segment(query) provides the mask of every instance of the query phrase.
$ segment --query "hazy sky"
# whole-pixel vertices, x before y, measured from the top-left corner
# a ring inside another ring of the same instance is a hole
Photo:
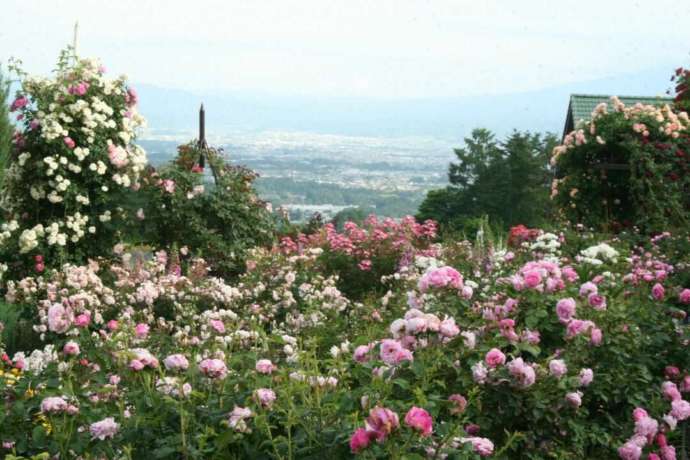
[[[112,72],[128,74],[132,81],[185,89],[255,90],[294,94],[317,94],[397,98],[472,95],[521,91],[666,67],[690,64],[690,1],[666,0],[508,0],[504,1],[460,0],[154,0],[0,0],[0,60],[20,56],[29,72],[49,73],[60,48],[72,40],[73,22],[79,21],[79,54],[100,57]]]

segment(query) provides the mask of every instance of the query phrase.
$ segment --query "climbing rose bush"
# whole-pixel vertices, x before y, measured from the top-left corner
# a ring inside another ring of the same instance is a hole
[[[617,231],[637,225],[648,231],[662,231],[687,225],[690,202],[688,191],[690,187],[690,135],[688,131],[690,123],[687,112],[676,110],[670,105],[657,106],[637,104],[628,108],[614,96],[609,104],[601,103],[594,110],[590,121],[579,124],[574,131],[566,135],[562,144],[554,149],[551,162],[556,169],[557,176],[552,183],[552,197],[559,206],[562,217],[570,223]]]
[[[144,120],[137,110],[137,93],[128,85],[125,77],[109,78],[104,67],[97,60],[81,59],[67,51],[62,53],[52,78],[33,77],[20,73],[22,85],[10,107],[18,126],[13,141],[13,152],[5,176],[0,202],[6,218],[0,233],[0,249],[5,269],[15,276],[28,270],[40,272],[47,266],[57,266],[65,262],[85,262],[86,257],[107,254],[117,240],[120,223],[129,217],[121,206],[125,202],[128,192],[139,188],[139,178],[147,163],[145,152],[133,143],[138,128],[144,125]]]
[[[690,413],[687,310],[690,306],[687,236],[667,233],[649,239],[635,235],[606,238],[585,232],[533,232],[539,236],[508,249],[482,247],[466,242],[424,245],[415,240],[425,232],[420,225],[408,219],[404,232],[391,224],[387,234],[408,235],[393,270],[360,289],[357,301],[345,294],[339,272],[332,267],[330,251],[347,251],[352,270],[366,250],[375,268],[378,254],[392,255],[389,238],[351,238],[358,232],[306,236],[250,252],[246,273],[233,283],[210,275],[208,263],[189,254],[178,260],[162,250],[149,259],[125,246],[116,247],[115,262],[93,261],[86,265],[71,264],[7,283],[6,301],[34,324],[23,334],[36,334],[34,349],[5,349],[0,382],[4,405],[0,413],[2,453],[25,456],[42,454],[89,458],[134,458],[144,455],[166,458],[305,458],[327,455],[337,458],[589,458],[667,458],[679,451]]]

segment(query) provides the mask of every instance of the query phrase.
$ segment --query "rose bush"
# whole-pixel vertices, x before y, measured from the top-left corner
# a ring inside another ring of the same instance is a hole
[[[688,114],[667,105],[661,107],[638,104],[627,108],[618,98],[612,97],[610,112],[606,103],[599,104],[592,114],[592,119],[578,126],[576,130],[565,136],[563,144],[554,149],[552,160],[558,174],[552,185],[552,196],[567,221],[597,228],[617,231],[637,225],[648,231],[662,231],[687,225],[690,208],[690,174],[690,142]]]
[[[339,272],[325,275],[331,243],[324,235],[303,236],[298,243],[250,251],[247,272],[232,284],[209,275],[207,263],[190,255],[182,271],[172,269],[165,251],[148,262],[123,248],[118,262],[68,266],[8,283],[7,301],[36,319],[34,329],[47,344],[32,351],[11,351],[3,360],[2,390],[6,406],[0,416],[4,452],[28,456],[46,452],[84,458],[138,458],[148,454],[161,458],[309,458],[328,454],[342,459],[355,454],[370,458],[588,458],[636,458],[637,452],[667,452],[679,446],[689,413],[684,403],[690,382],[685,317],[690,298],[685,282],[688,252],[668,249],[687,244],[687,238],[667,234],[632,246],[619,237],[602,242],[590,233],[542,234],[509,250],[487,250],[480,256],[470,244],[438,245],[403,251],[393,272],[373,281],[385,294],[352,300],[339,289]],[[388,239],[353,241],[350,253],[388,251]],[[639,406],[650,414],[641,422],[629,414]],[[344,240],[348,234],[330,234],[330,239]]]
[[[13,277],[28,270],[39,272],[48,266],[56,267],[65,262],[85,262],[87,257],[107,254],[118,239],[121,225],[128,217],[122,206],[131,190],[138,188],[140,176],[147,163],[145,152],[133,143],[137,130],[145,121],[137,111],[137,95],[124,76],[115,79],[107,78],[104,67],[96,60],[80,59],[68,51],[62,53],[53,78],[28,77],[22,74],[21,88],[10,108],[19,123],[13,142],[14,150],[6,172],[0,202],[6,217],[0,233],[0,248],[4,271],[9,270]]]

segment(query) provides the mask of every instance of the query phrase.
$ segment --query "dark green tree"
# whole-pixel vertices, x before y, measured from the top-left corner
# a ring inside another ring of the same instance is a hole
[[[438,220],[443,231],[468,231],[475,228],[477,219],[486,216],[492,225],[504,228],[521,223],[527,225],[540,225],[547,219],[550,211],[549,188],[551,174],[548,165],[548,158],[557,141],[555,136],[514,131],[504,142],[498,142],[493,133],[484,129],[475,129],[469,138],[465,138],[465,146],[454,151],[459,161],[449,165],[449,184],[446,188],[429,192],[419,209],[417,218]]]
[[[11,143],[13,131],[13,127],[9,117],[9,102],[10,82],[6,75],[3,73],[3,69],[0,66],[0,182],[2,181],[7,161],[12,147]]]

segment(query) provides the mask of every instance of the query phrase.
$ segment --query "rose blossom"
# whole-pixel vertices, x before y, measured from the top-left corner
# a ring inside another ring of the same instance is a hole
[[[449,397],[449,401],[453,403],[453,405],[450,410],[451,414],[460,414],[464,412],[467,405],[467,401],[465,397],[459,394],[454,394]]]
[[[268,408],[270,409],[273,403],[276,399],[276,395],[274,391],[270,389],[264,388],[260,388],[255,391],[255,397],[262,407]]]
[[[119,424],[115,422],[113,417],[108,417],[100,421],[91,424],[89,429],[93,439],[105,440],[107,438],[113,438],[117,432],[119,428]]]
[[[684,304],[690,304],[690,289],[684,288],[679,294],[679,301]]]
[[[227,368],[225,364],[222,360],[218,359],[205,359],[199,363],[199,368],[202,373],[208,377],[214,379],[224,379],[227,373]]]
[[[368,447],[371,442],[372,438],[374,437],[374,433],[368,431],[364,428],[358,428],[353,434],[350,440],[350,446],[351,452],[355,454]]]
[[[473,447],[474,452],[478,454],[483,457],[487,457],[492,455],[494,447],[492,441],[486,438],[476,437],[464,437],[459,440],[463,443],[471,443]]]
[[[79,345],[75,342],[74,341],[70,341],[65,344],[63,348],[63,352],[65,355],[74,356],[78,355],[80,353],[80,349]]]
[[[572,318],[575,313],[576,309],[576,301],[572,298],[565,298],[558,301],[556,307],[556,312],[560,321],[563,323],[567,322]]]
[[[660,283],[656,283],[652,288],[652,296],[655,300],[659,301],[663,300],[665,295],[665,291],[664,287]]]
[[[137,338],[141,339],[146,338],[148,334],[150,329],[149,325],[148,325],[144,323],[140,323],[135,326],[135,334]]]
[[[277,365],[276,367],[270,360],[266,359],[261,359],[256,362],[255,368],[257,372],[264,374],[270,374],[275,370],[277,369]]]
[[[586,368],[585,368],[580,371],[579,377],[579,381],[581,386],[588,386],[592,382],[594,377],[592,369]]]
[[[487,353],[485,357],[485,361],[488,366],[492,368],[496,368],[496,367],[504,364],[506,360],[505,356],[498,348],[493,348]]]
[[[163,362],[166,368],[166,369],[175,371],[178,370],[185,370],[189,368],[189,363],[187,359],[184,355],[180,354],[173,354],[165,358]]]
[[[406,425],[421,432],[422,436],[426,437],[430,435],[432,431],[432,425],[433,423],[432,418],[426,410],[418,407],[413,406],[407,413],[404,420]]]
[[[373,432],[373,437],[379,442],[383,442],[385,439],[391,432],[399,427],[399,418],[397,414],[391,410],[383,407],[377,406],[371,410],[368,418],[366,419],[365,424],[367,431]]]
[[[554,359],[549,362],[549,370],[552,375],[557,378],[561,377],[567,373],[567,367],[564,360],[560,360]]]
[[[47,413],[57,413],[62,412],[66,410],[68,405],[66,401],[61,397],[46,397],[41,403],[40,407],[42,412]]]
[[[573,407],[574,408],[579,408],[582,402],[581,397],[582,397],[582,393],[578,391],[577,392],[573,392],[567,393],[565,398],[569,405]]]

